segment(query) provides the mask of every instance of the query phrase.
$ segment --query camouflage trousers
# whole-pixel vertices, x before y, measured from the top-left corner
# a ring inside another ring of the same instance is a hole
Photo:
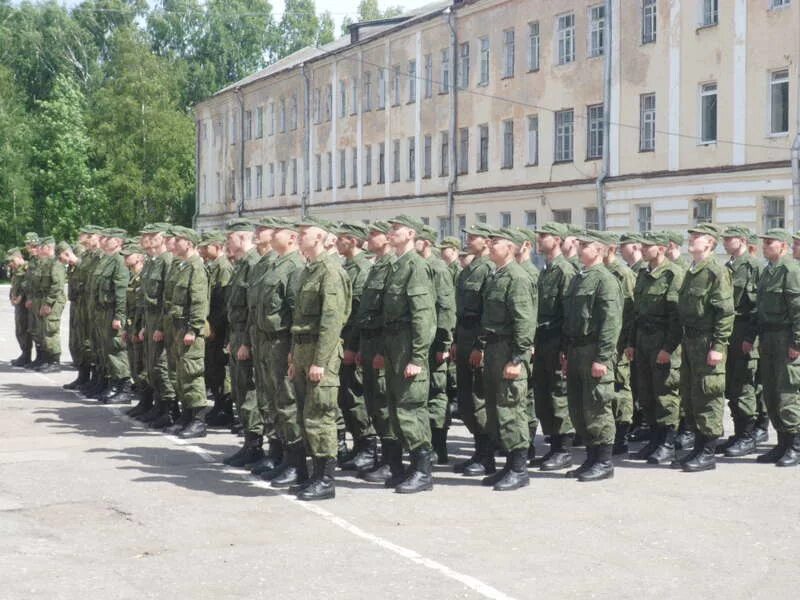
[[[510,338],[488,342],[484,354],[485,360],[484,375],[486,398],[486,411],[487,419],[486,432],[498,448],[505,451],[527,449],[530,444],[529,415],[529,402],[527,392],[527,385],[530,368],[528,361],[522,362],[522,374],[516,379],[505,379],[503,375],[506,364],[511,361],[513,355]]]
[[[593,343],[570,346],[567,352],[567,393],[569,412],[577,434],[581,436],[588,447],[603,445],[610,445],[614,443],[616,430],[613,409],[613,404],[615,395],[613,365],[609,369],[605,376],[597,378],[592,375],[591,366],[597,355],[597,345]]]
[[[687,428],[698,432],[706,438],[716,439],[722,435],[723,431],[722,421],[724,406],[725,378],[725,352],[722,362],[712,368],[707,363],[707,355],[712,342],[709,335],[700,334],[695,336],[684,336],[682,343],[682,359],[680,371],[680,388]]]

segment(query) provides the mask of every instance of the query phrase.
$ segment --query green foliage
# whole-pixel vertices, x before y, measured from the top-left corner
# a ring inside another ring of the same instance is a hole
[[[361,0],[358,6],[357,16],[357,22],[362,22],[371,21],[389,18],[397,16],[403,13],[403,8],[399,6],[389,6],[385,10],[381,10],[377,0]],[[342,35],[348,35],[348,28],[354,21],[348,17],[344,17],[342,25]]]

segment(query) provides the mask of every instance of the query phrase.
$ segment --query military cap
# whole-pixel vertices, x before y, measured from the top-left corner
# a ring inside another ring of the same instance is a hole
[[[72,251],[72,247],[69,243],[65,241],[60,241],[56,246],[56,254],[60,254],[67,251]]]
[[[438,235],[436,230],[429,226],[423,225],[423,227],[418,233],[418,239],[434,244],[436,243]]]
[[[103,228],[96,225],[89,224],[84,226],[80,228],[79,233],[83,234],[92,235],[100,233]]]
[[[295,221],[291,219],[283,217],[274,217],[274,225],[275,229],[284,229],[293,231],[297,232],[297,226]]]
[[[722,237],[736,237],[741,238],[748,239],[752,232],[749,228],[742,226],[730,226],[725,228],[722,234]]]
[[[185,239],[191,242],[196,245],[200,243],[201,237],[199,233],[194,230],[190,228],[178,225],[173,225],[170,229],[172,236],[175,237]]]
[[[439,245],[439,249],[450,248],[457,250],[460,250],[462,246],[461,241],[458,237],[448,236],[444,237]]]
[[[254,224],[251,220],[243,218],[236,218],[228,221],[226,225],[226,232],[231,233],[229,232],[254,231]]]
[[[567,236],[578,236],[582,234],[585,230],[582,228],[572,224],[566,224]]]
[[[420,219],[407,215],[400,215],[386,220],[391,224],[397,224],[413,229],[418,235],[422,232],[425,225]]]
[[[620,245],[631,243],[645,243],[645,239],[646,235],[641,233],[631,232],[627,232],[620,235],[619,240]]]
[[[748,244],[752,245],[753,244],[757,244],[758,240],[758,235],[754,232],[751,231],[747,239]]]
[[[607,245],[615,243],[613,234],[605,231],[591,230],[585,230],[576,236],[579,241],[585,243],[599,243],[605,245]]]
[[[792,244],[792,240],[794,236],[788,231],[782,228],[772,228],[761,234],[758,237],[762,239],[772,239],[787,243],[788,244]]]
[[[102,233],[105,237],[125,239],[127,238],[127,233],[124,229],[120,228],[105,228]]]
[[[337,227],[331,222],[323,218],[310,215],[307,215],[300,219],[296,224],[297,228],[304,227],[316,227],[322,229],[328,233],[336,233]]]
[[[535,234],[553,235],[562,238],[566,237],[570,235],[568,226],[562,223],[550,222],[544,224],[536,229],[535,230]]]
[[[702,234],[711,236],[718,240],[722,233],[722,229],[720,226],[713,223],[702,223],[686,230],[691,234]],[[673,239],[670,231],[670,237],[672,242],[677,243],[676,239]],[[683,242],[683,235],[681,238],[680,244]]]
[[[537,240],[537,234],[535,230],[529,228],[523,227],[518,227],[517,230],[522,238],[524,238],[523,241],[528,241],[534,244]]]
[[[12,247],[7,250],[5,255],[7,261],[12,259],[13,257],[18,256],[22,256],[22,253],[19,247]]]
[[[49,245],[55,245],[56,243],[55,238],[52,236],[47,236],[39,238],[39,244],[40,246]]]
[[[39,235],[34,232],[27,232],[24,236],[24,242],[26,245],[31,244],[39,244]]]
[[[465,234],[486,238],[490,237],[494,230],[485,223],[476,223],[462,230]]]
[[[517,230],[512,228],[500,228],[493,230],[493,233],[489,237],[509,240],[515,244],[520,245],[525,242],[527,238]]]
[[[340,224],[335,232],[337,235],[348,236],[363,240],[367,239],[368,233],[368,228],[366,225],[359,223],[349,223],[345,222]]]
[[[368,225],[368,229],[371,231],[377,231],[381,233],[386,234],[390,231],[391,228],[389,222],[378,220],[380,221],[375,221]]]
[[[201,241],[198,246],[205,246],[213,244],[224,244],[226,240],[226,236],[223,232],[212,230],[203,233],[201,237]]]
[[[276,218],[271,216],[264,216],[255,221],[255,228],[275,228]]]
[[[644,245],[653,246],[668,246],[670,241],[669,237],[667,233],[662,231],[655,231],[643,234],[641,243]]]
[[[605,232],[609,239],[609,244],[615,245],[619,245],[620,240],[621,236],[619,233],[613,232]]]
[[[144,235],[153,234],[164,233],[165,230],[169,228],[169,224],[165,223],[151,223],[141,227],[140,234]]]
[[[669,241],[677,245],[682,245],[684,242],[684,236],[681,232],[672,230],[668,230],[664,232],[668,237]],[[690,228],[688,232],[693,232]]]
[[[126,256],[134,254],[145,254],[143,248],[137,243],[133,242],[129,242],[124,245],[119,253]]]

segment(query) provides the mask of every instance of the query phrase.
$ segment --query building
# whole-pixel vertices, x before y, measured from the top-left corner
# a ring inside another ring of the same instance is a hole
[[[302,210],[331,219],[369,221],[402,213],[419,216],[445,234],[477,221],[498,225],[529,226],[551,220],[616,230],[681,229],[701,221],[744,224],[758,230],[792,223],[791,147],[797,132],[797,55],[800,20],[798,0],[460,0],[437,3],[397,18],[353,25],[350,36],[321,48],[306,48],[221,91],[197,106],[197,227],[210,228],[235,215],[299,215]]]

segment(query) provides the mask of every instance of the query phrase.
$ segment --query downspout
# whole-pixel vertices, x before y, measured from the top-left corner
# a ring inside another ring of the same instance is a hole
[[[797,61],[797,75],[795,83],[797,99],[796,106],[796,112],[795,137],[791,149],[792,196],[793,222],[793,229],[795,232],[800,231],[800,61]]]
[[[304,159],[303,172],[304,179],[303,186],[303,191],[301,197],[301,219],[306,217],[308,200],[310,193],[310,156],[311,134],[310,107],[311,86],[310,78],[305,63],[301,63],[301,70],[304,80],[304,121],[305,129],[304,133],[303,150]]]
[[[457,67],[456,61],[457,53],[457,37],[455,23],[455,10],[449,6],[446,10],[451,42],[450,55],[450,80],[449,107],[450,111],[449,124],[449,141],[447,206],[448,222],[448,235],[453,235],[455,228],[455,200],[454,196],[457,184],[457,142],[456,138],[457,130]]]
[[[239,170],[240,198],[237,211],[239,216],[242,216],[245,210],[244,177],[245,143],[244,145],[244,104],[243,93],[240,87],[236,87],[234,91],[240,106],[240,116],[239,120],[240,126],[239,149]],[[235,188],[234,193],[235,196]]]
[[[191,226],[195,230],[197,227],[197,221],[199,213],[199,189],[200,167],[201,148],[200,143],[201,125],[199,121],[196,121],[196,134],[195,157],[195,193],[194,212],[192,217]]]
[[[612,71],[612,33],[612,0],[605,0],[605,16],[604,33],[605,37],[603,109],[604,132],[603,139],[601,171],[596,180],[596,187],[599,225],[600,230],[606,230],[606,206],[604,185],[610,171],[610,130]]]

